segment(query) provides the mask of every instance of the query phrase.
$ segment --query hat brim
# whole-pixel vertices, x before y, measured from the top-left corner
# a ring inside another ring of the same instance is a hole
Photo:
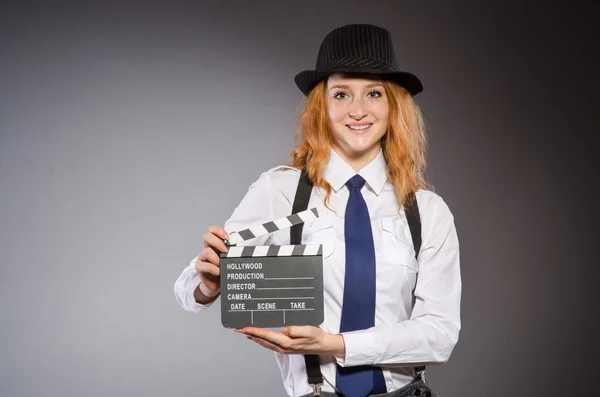
[[[413,96],[414,96],[423,91],[423,86],[419,78],[412,73],[400,71],[401,72],[390,72],[374,71],[370,69],[360,69],[353,68],[345,70],[343,69],[325,72],[312,70],[306,70],[299,73],[295,76],[294,80],[299,89],[307,96],[308,96],[311,91],[320,81],[324,80],[331,75],[335,73],[363,73],[376,75],[385,80],[389,80],[395,82],[404,88]]]

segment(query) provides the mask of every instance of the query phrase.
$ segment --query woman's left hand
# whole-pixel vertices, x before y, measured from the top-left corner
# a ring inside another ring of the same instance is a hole
[[[342,358],[345,354],[345,348],[343,336],[338,334],[330,334],[317,327],[311,326],[288,326],[280,329],[281,333],[260,328],[246,327],[235,331],[244,334],[255,342],[264,347],[279,353],[286,354],[317,354],[334,355]]]

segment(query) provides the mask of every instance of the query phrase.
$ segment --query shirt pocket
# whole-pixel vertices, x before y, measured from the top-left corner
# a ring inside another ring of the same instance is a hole
[[[419,270],[416,259],[413,245],[409,230],[407,231],[408,226],[403,218],[396,216],[380,218],[381,238],[378,245],[380,253],[382,254],[386,261],[393,265],[401,265],[406,267],[415,272]]]
[[[323,217],[317,218],[305,224],[303,229],[302,238],[302,243],[307,245],[311,244],[322,245],[323,258],[326,258],[330,256],[334,253],[336,244],[336,236],[335,223],[333,217],[329,216],[330,217]]]

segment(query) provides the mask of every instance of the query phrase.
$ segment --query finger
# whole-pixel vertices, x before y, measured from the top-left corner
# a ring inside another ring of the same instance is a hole
[[[223,240],[227,240],[229,239],[229,235],[228,234],[222,227],[215,225],[210,225],[208,230]]]
[[[287,353],[284,349],[277,345],[270,342],[264,340],[260,338],[251,336],[247,336],[247,338],[253,341],[261,346],[273,351],[284,354]]]
[[[281,332],[291,338],[308,338],[314,336],[314,327],[310,326],[289,326],[281,328]]]
[[[228,251],[227,247],[224,242],[222,238],[209,231],[205,233],[203,237],[204,247],[212,247],[220,252],[226,252]]]
[[[243,334],[255,336],[265,339],[274,334],[278,334],[276,332],[262,328],[248,326],[241,329],[240,330]]]
[[[201,282],[198,287],[202,293],[208,297],[220,291],[220,286],[219,277],[215,278],[215,277],[209,274],[205,274]],[[208,294],[207,295],[206,290],[209,290]]]
[[[293,340],[287,336],[283,334],[276,332],[260,328],[250,327],[246,327],[242,329],[243,333],[250,336],[257,337],[261,339],[279,346],[285,349],[289,349],[293,344]]]
[[[195,267],[198,274],[209,274],[213,276],[218,277],[220,276],[220,268],[217,266],[211,263],[198,260],[197,259]]]
[[[220,262],[220,258],[213,248],[209,247],[205,247],[202,251],[201,255],[200,256],[200,260],[205,262],[209,262],[216,266],[219,266]]]

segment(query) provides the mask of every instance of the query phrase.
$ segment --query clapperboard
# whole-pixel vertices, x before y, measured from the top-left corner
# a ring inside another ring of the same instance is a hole
[[[323,299],[322,245],[235,246],[235,244],[315,219],[320,215],[314,208],[273,221],[234,233],[230,233],[230,239],[226,242],[229,252],[220,254],[221,310],[222,326],[229,328],[238,328],[249,326],[265,328],[292,325],[321,325],[324,316]]]

